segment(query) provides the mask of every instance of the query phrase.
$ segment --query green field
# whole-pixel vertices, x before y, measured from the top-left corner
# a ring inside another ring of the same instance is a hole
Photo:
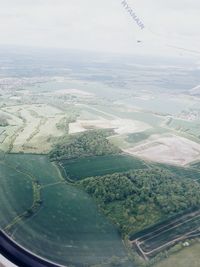
[[[200,180],[200,170],[199,170],[195,168],[186,167],[182,167],[171,165],[155,163],[151,165],[154,167],[156,167],[157,166],[168,170],[175,175],[181,178],[187,178],[195,180]]]
[[[6,156],[6,163],[10,164],[19,170],[26,173],[29,173],[37,179],[41,185],[46,185],[58,182],[60,181],[56,168],[51,164],[49,158],[43,155],[34,155],[28,154],[30,155],[24,154],[10,154]],[[47,169],[46,165],[47,166],[49,167]]]
[[[126,140],[128,142],[132,144],[140,142],[145,140],[151,136],[151,135],[156,134],[164,134],[169,132],[170,131],[164,128],[158,127],[154,127],[156,128],[152,128],[143,132],[136,133],[130,134],[128,136]]]
[[[195,180],[200,180],[200,171],[197,166],[192,167],[182,167],[171,165],[155,163],[146,162],[135,157],[126,155],[107,155],[109,156],[89,157],[79,159],[69,160],[64,160],[60,161],[63,170],[64,169],[63,173],[71,179],[76,181],[83,179],[87,177],[96,176],[100,176],[117,172],[123,172],[127,171],[131,169],[143,169],[148,167],[152,167],[153,169],[158,167],[169,171],[176,176],[180,177],[189,178]]]
[[[2,201],[6,201],[4,209],[2,209],[4,219],[11,220],[10,215],[16,215],[29,207],[32,201],[31,187],[30,182],[28,177],[35,177],[41,184],[41,190],[42,204],[39,210],[29,218],[15,225],[12,232],[12,237],[20,244],[41,256],[64,265],[71,264],[77,266],[84,266],[111,261],[112,257],[116,256],[126,263],[119,266],[131,266],[127,260],[127,255],[119,234],[115,227],[99,212],[92,199],[84,192],[75,186],[70,185],[63,182],[58,171],[45,156],[29,155],[9,155],[6,159],[6,165],[3,165],[4,177],[12,177],[11,182],[7,182],[11,179],[6,179],[6,184],[3,184],[4,193]],[[9,209],[6,214],[5,210],[10,203]],[[12,165],[12,170],[8,165]],[[20,171],[20,176],[17,171]]]
[[[5,227],[18,215],[30,208],[33,202],[33,197],[32,180],[37,181],[41,187],[41,195],[42,203],[40,208],[29,218],[24,218],[13,226],[11,233],[13,238],[20,244],[35,253],[50,260],[66,265],[84,266],[97,264],[112,261],[113,256],[117,256],[119,260],[123,262],[118,266],[135,266],[127,260],[127,254],[123,245],[118,231],[98,209],[92,198],[86,193],[76,186],[67,184],[63,179],[55,165],[51,163],[47,156],[38,155],[8,154],[5,159],[1,158],[0,166],[1,170],[0,174],[1,192],[0,198],[1,204],[0,210],[1,214],[0,221],[1,227]],[[123,172],[131,169],[136,170],[151,167],[150,163],[146,164],[145,162],[127,155],[108,155],[110,156],[92,157],[73,160],[62,161],[64,168],[71,179],[78,180],[91,176],[103,175],[118,172]],[[152,164],[153,169],[158,166],[169,170],[178,176],[198,179],[200,173],[196,170],[191,168],[182,168],[160,164]],[[150,210],[149,217],[154,212]]]
[[[189,217],[189,221],[187,222],[181,222],[180,220],[180,225],[179,225],[175,223],[173,224],[171,229],[166,227],[162,232],[162,229],[159,233],[159,231],[155,234],[149,235],[146,239],[142,238],[144,242],[141,246],[141,247],[145,252],[149,252],[162,246],[167,246],[166,244],[179,237],[182,237],[190,232],[193,232],[193,235],[197,234],[198,235],[199,234],[198,229],[198,228],[200,224],[200,218],[198,214],[195,218]],[[150,256],[151,256],[157,253],[158,253],[159,250],[151,254]]]
[[[155,267],[200,267],[200,259],[199,255],[200,247],[200,243],[193,245],[190,247],[184,249],[177,253],[172,255],[168,258],[167,259],[162,261],[158,264],[155,265]]]
[[[32,185],[31,179],[26,175],[16,171],[12,166],[10,166],[4,162],[0,160],[0,227],[3,229],[17,216],[22,214],[24,212],[29,208],[30,208],[33,202],[33,198]]]
[[[68,160],[64,160],[60,162],[60,163],[64,170],[65,174],[73,180],[79,180],[83,179],[87,177],[96,176],[100,176],[117,172],[123,172],[127,171],[131,169],[142,169],[147,167],[144,161],[138,159],[131,156],[123,155],[110,155],[106,156],[92,157],[81,158],[83,159]]]
[[[115,108],[108,106],[104,106],[96,105],[95,107],[98,109],[108,113],[115,116],[118,116],[123,119],[131,119],[141,121],[151,125],[153,127],[157,127],[164,121],[165,117],[155,115],[155,114],[148,112],[139,111],[139,112],[132,111],[130,112],[122,111],[117,108]]]
[[[56,185],[43,190],[44,205],[38,214],[21,227],[15,232],[14,238],[21,244],[32,251],[44,257],[48,258],[61,264],[67,264],[68,262],[76,264],[84,263],[93,264],[101,262],[115,255],[124,258],[125,252],[119,236],[113,226],[102,216],[98,213],[96,207],[88,196],[83,192],[72,186],[66,185]]]

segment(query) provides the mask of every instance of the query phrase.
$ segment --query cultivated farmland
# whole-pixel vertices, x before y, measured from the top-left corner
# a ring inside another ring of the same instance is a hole
[[[8,65],[0,69],[0,227],[20,245],[44,258],[65,266],[76,267],[130,267],[153,266],[159,260],[184,247],[195,243],[199,239],[200,215],[200,162],[200,143],[199,139],[200,119],[199,98],[188,96],[184,88],[189,87],[198,79],[197,70],[187,72],[177,68],[145,64],[145,68],[136,62],[129,62],[128,56],[124,63],[116,58],[110,62],[107,56],[96,61],[96,56],[85,60],[83,56],[79,66],[78,59],[73,62],[71,52],[69,57],[65,55],[60,62],[59,53],[55,54],[55,61],[48,56],[48,60],[35,56],[28,64],[22,57],[10,60],[6,55],[6,60],[0,61]],[[178,267],[178,263],[172,261],[171,267]]]
[[[46,156],[34,155],[8,155],[3,162],[3,168],[5,175],[2,177],[7,184],[2,184],[5,192],[2,196],[1,211],[3,215],[3,220],[1,224],[10,235],[21,245],[33,252],[43,257],[61,264],[67,265],[70,264],[78,266],[82,266],[88,264],[96,264],[100,262],[109,262],[113,256],[119,257],[125,263],[121,266],[129,266],[126,253],[119,234],[116,229],[104,216],[100,214],[96,206],[90,197],[80,189],[75,186],[67,184],[60,174],[58,170],[49,160]],[[40,191],[40,206],[27,216],[21,217],[13,222],[14,218],[30,208],[33,201],[32,182],[36,182]],[[16,184],[16,178],[20,181]],[[9,210],[7,204],[10,203]],[[10,227],[6,228],[7,224]],[[77,259],[77,252],[79,256]]]
[[[3,113],[9,115],[10,119],[8,121],[9,125],[5,130],[5,138],[1,141],[0,147],[2,150],[17,153],[21,152],[28,153],[47,153],[51,149],[53,142],[52,137],[55,139],[61,137],[65,133],[65,127],[62,129],[56,126],[67,116],[63,112],[58,109],[48,105],[42,104],[43,105],[37,104],[39,105],[26,105],[12,106],[1,109]]]
[[[136,234],[131,237],[131,243],[133,247],[137,249],[138,253],[140,253],[142,257],[147,260],[149,258],[153,257],[157,254],[163,251],[168,249],[172,246],[182,241],[182,242],[191,238],[195,238],[200,236],[200,212],[199,210],[174,218],[175,219],[170,219],[165,222],[160,223],[156,225],[151,228]]]
[[[150,127],[149,125],[139,121],[136,121],[128,119],[121,119],[119,118],[111,120],[107,120],[103,118],[101,118],[97,120],[77,120],[76,122],[69,124],[69,133],[74,133],[86,131],[88,128],[91,129],[114,129],[115,134],[125,134],[137,132],[141,132],[149,128]]]
[[[147,166],[144,161],[141,160],[130,156],[124,155],[110,155],[106,156],[92,157],[81,158],[83,159],[68,160],[64,160],[59,162],[59,164],[63,170],[63,174],[68,177],[72,180],[79,180],[92,176],[100,176],[117,172],[123,172],[127,171],[131,169],[140,169],[147,168]]]
[[[156,135],[144,142],[140,145],[128,149],[124,149],[124,151],[130,154],[152,161],[178,165],[182,165],[183,166],[193,161],[197,160],[200,156],[200,145],[186,138],[174,135],[166,135],[162,136]]]
[[[1,202],[0,209],[0,227],[3,229],[10,223],[18,216],[22,214],[28,209],[30,208],[33,202],[33,197],[32,182],[30,178],[26,174],[19,171],[13,166],[7,163],[2,160],[0,163],[0,204]]]

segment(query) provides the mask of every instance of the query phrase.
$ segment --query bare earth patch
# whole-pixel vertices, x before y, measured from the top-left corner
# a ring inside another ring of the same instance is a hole
[[[117,119],[109,120],[101,118],[102,119],[94,120],[77,120],[76,122],[72,123],[69,124],[69,133],[71,134],[85,131],[89,128],[104,129],[112,129],[114,130],[116,134],[125,134],[139,132],[149,129],[150,127],[149,125],[139,121],[136,121],[128,119]]]
[[[157,162],[172,164],[179,165],[185,165],[193,161],[197,160],[200,156],[200,144],[194,142],[183,137],[178,136],[174,135],[170,135],[166,136],[160,136],[156,138],[151,138],[139,145],[128,149],[124,149],[124,152],[128,153],[135,156],[138,156],[145,159]]]

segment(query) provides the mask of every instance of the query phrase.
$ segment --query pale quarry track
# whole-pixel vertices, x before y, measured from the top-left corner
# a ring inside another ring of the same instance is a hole
[[[172,134],[168,135],[157,135],[153,138],[150,138],[146,141],[134,147],[128,149],[124,149],[124,152],[136,156],[152,161],[177,165],[184,166],[200,158],[200,144],[197,143],[185,138],[175,135]]]

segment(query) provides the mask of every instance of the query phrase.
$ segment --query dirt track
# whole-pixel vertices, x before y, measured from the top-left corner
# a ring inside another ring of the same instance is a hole
[[[150,257],[154,256],[161,251],[169,248],[169,247],[174,245],[181,241],[197,236],[200,236],[200,225],[199,220],[200,216],[200,212],[199,210],[182,216],[178,219],[176,219],[162,226],[158,226],[158,228],[153,230],[146,234],[142,234],[142,235],[135,239],[130,241],[131,244],[137,249],[146,261]],[[174,229],[178,229],[178,235],[175,230],[172,240],[159,244],[160,241],[158,239],[158,246],[152,249],[148,250],[148,241],[155,239],[155,245],[156,243],[156,237],[161,237],[164,233],[165,238],[165,234]],[[186,225],[190,226],[190,223],[195,222],[196,222],[197,219],[197,226],[193,226],[193,230],[192,228],[191,231],[182,232],[180,231],[181,227]]]

